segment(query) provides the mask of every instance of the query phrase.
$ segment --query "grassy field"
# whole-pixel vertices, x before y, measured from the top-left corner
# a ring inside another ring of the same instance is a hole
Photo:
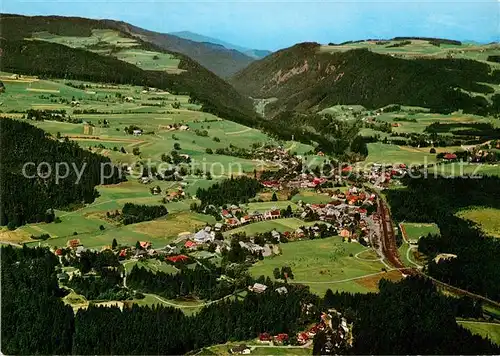
[[[262,233],[270,231],[275,229],[280,232],[284,232],[287,231],[291,232],[302,226],[305,226],[315,224],[312,222],[308,223],[296,218],[287,218],[283,219],[279,219],[263,221],[250,224],[239,227],[225,232],[224,235],[227,236],[237,233],[244,232],[249,236],[255,235],[257,233]]]
[[[430,154],[428,148],[427,150],[410,147],[385,144],[377,142],[375,143],[368,143],[368,155],[366,159],[366,163],[380,163],[395,164],[404,163],[408,165],[411,164],[417,164],[434,163],[436,160],[436,154]]]
[[[34,39],[61,44],[75,48],[84,48],[103,55],[112,55],[123,61],[133,64],[145,70],[161,70],[176,74],[183,72],[178,67],[180,60],[169,54],[145,50],[136,48],[139,44],[136,39],[122,37],[119,32],[107,29],[105,30],[99,30],[93,29],[90,37],[82,37],[62,36],[56,35],[46,32],[37,33],[33,35]]]
[[[500,164],[479,164],[457,163],[452,163],[450,164],[442,164],[431,167],[427,170],[429,175],[440,175],[448,177],[460,176],[465,175],[470,175],[477,176],[481,175],[500,176]]]
[[[331,201],[332,200],[330,196],[331,195],[317,193],[313,190],[312,189],[310,190],[304,190],[300,192],[300,193],[293,196],[291,200],[296,203],[300,201],[307,204],[318,204],[327,203]]]
[[[460,211],[457,215],[464,219],[471,220],[479,225],[484,232],[489,235],[500,238],[500,209],[488,208],[476,207],[469,209]]]
[[[428,126],[436,122],[443,124],[463,124],[465,125],[473,123],[490,123],[498,127],[498,123],[497,120],[474,115],[453,113],[448,115],[423,112],[415,112],[410,109],[399,112],[382,113],[380,116],[377,116],[377,121],[387,122],[393,124],[397,123],[398,127],[392,127],[392,132],[403,133],[423,133]]]
[[[473,333],[489,339],[498,345],[500,345],[500,324],[484,323],[480,322],[466,321],[461,321],[457,320],[457,323],[463,327],[469,330]]]
[[[389,46],[403,41],[395,40],[397,41],[388,41],[382,45],[375,43],[378,41],[365,41],[354,43],[350,43],[342,45],[325,45],[321,46],[320,51],[330,53],[341,52],[359,48],[366,48],[374,52],[383,54],[396,55],[405,58],[446,58],[451,55],[455,58],[459,58],[472,59],[481,61],[485,61],[489,55],[498,53],[499,48],[497,44],[480,45],[473,43],[462,43],[462,45],[441,44],[438,48],[425,40],[410,40],[411,43],[402,47],[389,47]],[[488,62],[489,64],[494,65],[494,63]]]
[[[139,261],[137,260],[130,260],[123,264],[127,273],[131,273],[130,272],[134,266],[136,266],[147,269],[155,273],[159,271],[161,272],[173,274],[179,271],[173,266],[164,262],[162,262],[156,259],[144,259]]]
[[[258,211],[262,213],[269,210],[280,209],[285,209],[289,206],[291,206],[292,210],[297,210],[298,206],[292,201],[271,201],[267,202],[262,202],[250,203],[242,205],[240,206],[245,208],[250,212]]]
[[[421,236],[425,236],[430,233],[433,234],[440,234],[440,231],[437,225],[432,223],[428,224],[424,223],[412,223],[406,222],[400,225],[403,225],[407,235],[408,239],[413,240],[418,240]]]
[[[341,237],[330,237],[330,238],[292,242],[285,244],[279,244],[283,254],[273,257],[266,258],[262,261],[259,261],[250,268],[250,272],[254,276],[264,275],[273,278],[273,270],[285,266],[290,266],[294,275],[294,282],[309,285],[312,292],[322,295],[329,288],[333,290],[347,290],[353,292],[365,292],[376,289],[376,283],[368,279],[355,279],[360,277],[379,273],[384,266],[380,261],[369,261],[356,258],[356,254],[361,252],[366,248],[356,243],[343,243]],[[381,273],[377,278],[384,277]]]

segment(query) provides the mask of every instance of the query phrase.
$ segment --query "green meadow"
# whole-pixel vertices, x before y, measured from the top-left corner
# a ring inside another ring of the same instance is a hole
[[[355,255],[363,251],[367,248],[357,243],[342,242],[341,237],[330,237],[325,239],[305,240],[280,244],[281,254],[273,257],[268,257],[254,264],[250,269],[251,275],[256,276],[265,275],[273,279],[273,270],[285,266],[290,266],[295,278],[288,282],[302,283],[308,285],[312,292],[322,295],[329,288],[333,290],[346,290],[352,292],[366,292],[372,289],[372,285],[361,279],[357,280],[357,278],[381,272],[384,265],[378,260],[368,260],[356,258]]]
[[[474,334],[479,335],[490,340],[500,346],[500,324],[489,323],[487,322],[471,321],[457,320],[457,323],[463,327],[469,330]]]
[[[251,236],[260,233],[269,232],[267,231],[275,230],[282,233],[287,231],[292,232],[302,226],[312,225],[315,223],[308,223],[301,220],[297,218],[287,218],[281,219],[269,220],[253,223],[229,230],[224,233],[225,236],[229,236],[233,234],[244,232],[247,236]]]
[[[500,209],[480,207],[474,207],[458,212],[457,215],[463,219],[470,220],[479,225],[480,227],[487,235],[495,237],[500,237]]]

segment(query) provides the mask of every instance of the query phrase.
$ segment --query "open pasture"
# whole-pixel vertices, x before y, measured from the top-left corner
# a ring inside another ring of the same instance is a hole
[[[290,205],[293,211],[298,210],[298,206],[293,202],[289,201],[270,201],[268,202],[259,202],[244,204],[240,205],[240,206],[245,208],[250,212],[258,211],[259,212],[264,213],[265,211],[279,209],[286,209]]]
[[[134,266],[135,266],[149,270],[155,273],[157,272],[170,273],[170,274],[178,272],[178,269],[171,265],[161,261],[157,259],[144,259],[140,260],[129,260],[123,264],[128,275]]]
[[[463,210],[457,213],[458,216],[464,219],[472,221],[478,224],[481,228],[487,235],[500,238],[500,209],[480,207],[474,207],[469,209]]]
[[[457,323],[463,327],[469,330],[474,334],[479,335],[490,340],[500,346],[500,324],[490,323],[489,322],[473,321],[457,320]]]
[[[302,190],[297,194],[292,197],[292,202],[299,203],[297,202],[301,201],[306,204],[325,204],[333,200],[329,194],[318,193],[316,192],[312,189],[309,190]]]
[[[415,223],[405,222],[401,224],[405,230],[407,238],[411,241],[412,240],[418,241],[419,237],[426,236],[429,234],[435,234],[439,235],[440,233],[439,227],[435,224],[431,223],[427,224],[428,223]]]
[[[411,43],[401,47],[389,47],[392,45],[400,43],[406,40],[393,40],[389,41],[382,41],[384,44],[377,44],[378,41],[365,41],[340,45],[324,45],[320,47],[320,52],[332,53],[348,51],[348,50],[365,48],[376,53],[392,55],[409,59],[418,58],[446,58],[451,55],[454,58],[461,58],[485,61],[489,55],[497,54],[499,49],[498,44],[476,45],[478,44],[464,42],[462,45],[442,44],[438,47],[430,43],[426,40],[411,40]],[[493,65],[495,63],[487,62]]]
[[[291,242],[279,245],[283,254],[267,258],[254,264],[250,269],[251,275],[256,276],[264,275],[273,278],[273,270],[285,266],[291,267],[295,279],[289,281],[309,285],[312,291],[321,295],[329,288],[333,290],[337,289],[364,292],[371,289],[363,285],[360,277],[376,275],[380,272],[384,266],[380,261],[368,261],[355,258],[356,254],[361,252],[367,248],[357,243],[344,243],[340,237],[328,237],[330,238]]]
[[[490,118],[486,118],[474,115],[453,113],[448,115],[422,112],[413,112],[410,110],[396,113],[392,112],[388,113],[383,113],[379,116],[377,116],[377,120],[399,125],[396,127],[392,127],[393,132],[402,133],[422,133],[425,131],[426,127],[436,122],[443,124],[461,124],[465,125],[475,123],[491,123],[494,125],[498,125],[498,120],[494,120]],[[445,134],[452,134],[450,132]]]
[[[402,163],[409,164],[419,164],[432,163],[436,162],[436,154],[430,154],[428,149],[426,153],[418,149],[414,149],[410,147],[393,145],[377,142],[375,143],[368,143],[368,155],[366,159],[366,163],[375,163],[398,164]]]
[[[279,232],[291,232],[297,229],[302,226],[306,226],[313,225],[315,222],[305,222],[299,219],[295,218],[287,218],[281,219],[269,220],[253,223],[236,228],[225,232],[224,235],[227,237],[233,234],[244,232],[247,236],[251,236],[257,233],[261,233],[268,232],[272,230],[275,230]]]
[[[452,177],[465,175],[478,176],[485,175],[496,176],[500,176],[500,164],[487,164],[465,163],[459,162],[457,163],[451,163],[435,165],[434,167],[429,167],[427,170],[429,176],[434,175],[440,175],[448,177]]]
[[[269,142],[276,143],[273,139],[260,131],[226,120],[222,120],[211,114],[198,111],[199,106],[187,103],[190,97],[153,92],[143,93],[143,87],[120,85],[108,85],[73,81],[71,85],[83,85],[83,89],[78,89],[71,86],[64,85],[63,81],[39,81],[31,83],[24,81],[7,85],[2,106],[2,111],[25,110],[27,105],[41,109],[63,109],[72,118],[82,119],[83,123],[72,123],[52,121],[28,121],[55,136],[59,134],[78,142],[80,146],[109,157],[115,162],[131,164],[138,160],[149,160],[159,163],[162,154],[170,154],[175,143],[181,144],[180,154],[187,154],[198,164],[197,168],[206,168],[215,176],[224,176],[237,175],[243,172],[272,168],[265,162],[228,156],[207,153],[206,149],[226,148],[230,145],[249,149],[254,145],[259,146]],[[43,95],[27,90],[34,83],[49,90],[59,90],[58,94]],[[132,125],[140,127],[145,134],[137,137],[125,133],[124,128]],[[189,125],[190,130],[181,131],[169,129],[167,125],[184,124]],[[170,106],[175,102],[180,103],[181,109],[174,109]],[[131,153],[136,146],[141,152],[136,156]],[[78,100],[79,106],[70,106],[72,99]],[[143,106],[160,103],[165,106]],[[134,98],[130,101],[124,101],[125,97]],[[94,109],[97,113],[84,113]],[[122,147],[127,153],[121,152]],[[206,131],[206,135],[199,134]]]

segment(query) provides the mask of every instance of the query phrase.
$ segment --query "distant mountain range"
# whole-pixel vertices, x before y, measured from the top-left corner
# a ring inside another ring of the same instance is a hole
[[[235,50],[255,59],[260,59],[272,53],[272,51],[266,50],[252,49],[233,44],[219,39],[195,33],[188,31],[182,31],[178,32],[172,32],[168,34],[185,39],[197,42],[217,44],[226,48]]]

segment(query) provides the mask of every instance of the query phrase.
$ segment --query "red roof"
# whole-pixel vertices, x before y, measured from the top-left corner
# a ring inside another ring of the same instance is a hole
[[[458,158],[457,157],[457,155],[452,153],[448,153],[444,155],[444,159],[450,160]]]
[[[281,334],[278,334],[275,338],[280,341],[288,340],[289,338],[288,334],[283,333],[279,333]]]
[[[404,164],[400,164],[399,167],[403,169],[407,168],[408,167]]]
[[[178,255],[176,256],[172,256],[167,258],[167,260],[168,260],[175,263],[178,262],[184,262],[189,259],[188,256],[184,255]]]
[[[281,214],[280,210],[274,210],[270,212],[272,216],[280,216],[280,212]]]
[[[367,212],[367,210],[362,208],[358,209],[358,212],[364,214],[368,213]]]
[[[347,166],[343,168],[342,171],[343,172],[350,172],[354,169],[350,166]]]
[[[125,257],[127,253],[126,249],[122,249],[119,254],[120,257]]]
[[[196,242],[190,241],[189,240],[183,245],[187,248],[195,247],[198,244],[194,243]]]
[[[274,187],[279,186],[279,182],[277,181],[263,181],[262,184],[263,185],[267,187]]]
[[[140,245],[143,248],[148,248],[152,245],[151,244],[150,242],[142,241],[141,240]]]
[[[263,341],[267,341],[271,339],[271,335],[268,333],[261,333],[259,336],[259,340]]]
[[[306,334],[308,333],[303,332],[299,334],[299,339],[300,339],[305,341],[309,339],[308,335]]]
[[[62,251],[63,253],[62,249],[58,248],[57,250],[56,248],[55,254],[59,256],[62,255]]]

